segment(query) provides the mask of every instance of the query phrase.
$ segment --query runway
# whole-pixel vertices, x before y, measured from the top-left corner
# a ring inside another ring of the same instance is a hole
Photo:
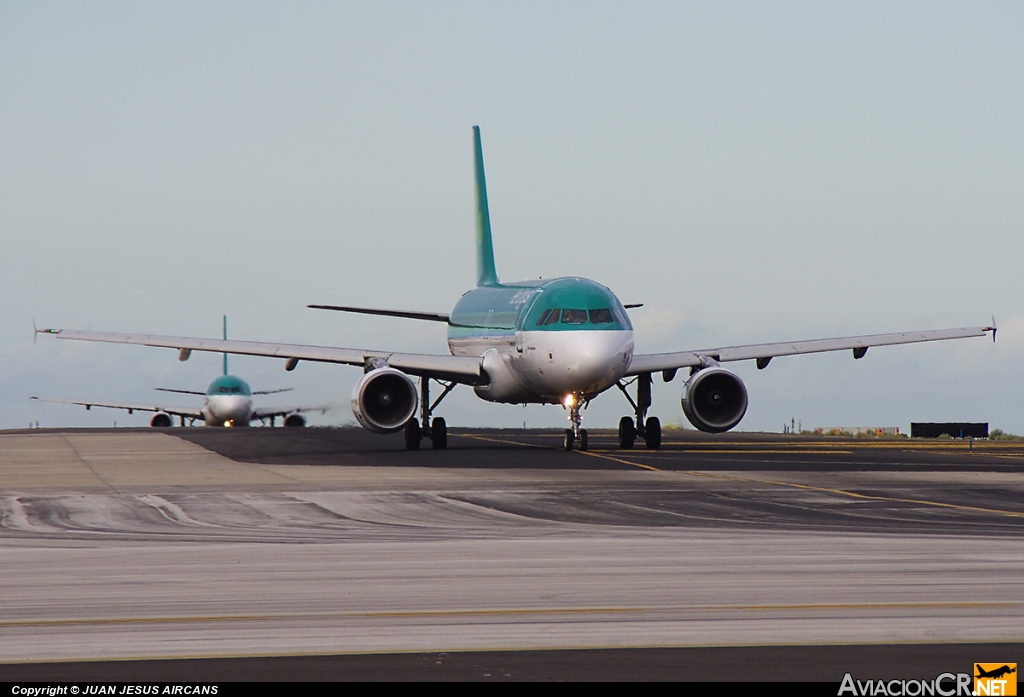
[[[243,671],[247,657],[276,657],[274,678],[319,660],[319,673],[369,677],[438,677],[538,678],[544,665],[574,665],[548,677],[635,677],[713,679],[779,679],[783,664],[790,678],[838,682],[851,664],[892,678],[924,661],[938,671],[968,671],[973,661],[1017,661],[1024,638],[1024,447],[1019,443],[843,439],[667,432],[661,451],[613,449],[613,433],[592,432],[590,453],[563,452],[555,431],[452,431],[449,450],[405,452],[400,437],[378,437],[356,429],[196,429],[166,430],[25,431],[0,433],[0,547],[3,551],[0,677],[53,675],[55,661],[68,662],[62,670],[129,670],[158,665],[182,671]],[[735,660],[743,662],[730,675],[707,676],[708,670]]]

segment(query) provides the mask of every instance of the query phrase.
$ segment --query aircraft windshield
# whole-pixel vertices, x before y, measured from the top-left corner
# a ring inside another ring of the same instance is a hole
[[[562,313],[562,322],[568,324],[585,324],[587,321],[587,311],[580,309],[565,309]]]
[[[251,396],[251,391],[248,385],[242,380],[233,376],[223,376],[214,381],[209,387],[207,391],[207,395],[236,395]]]
[[[626,324],[616,311],[610,308],[605,308],[589,310],[577,309],[556,309],[546,309],[536,322],[536,326],[546,326],[555,324],[559,322],[566,324],[575,324],[579,325],[588,323],[588,316],[590,324],[612,324],[617,321]]]
[[[518,331],[613,331],[632,330],[631,322],[621,303],[609,289],[591,281],[574,277],[557,279],[521,286],[479,288],[465,295],[451,315],[449,323],[449,337],[503,330],[508,317],[515,311],[516,319],[510,323]]]

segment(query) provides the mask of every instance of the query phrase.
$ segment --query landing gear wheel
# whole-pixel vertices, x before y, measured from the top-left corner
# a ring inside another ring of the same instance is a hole
[[[649,449],[659,449],[661,445],[661,431],[660,420],[656,417],[651,417],[646,420],[645,435],[644,433],[646,447]]]
[[[582,453],[588,450],[588,432],[584,429],[580,429],[580,438],[579,449]]]
[[[573,449],[575,438],[572,429],[566,429],[564,436],[564,448],[566,451],[570,451]]]
[[[620,419],[618,432],[620,449],[632,449],[636,438],[636,428],[631,417],[625,416]]]
[[[439,417],[433,419],[431,423],[431,440],[434,449],[445,449],[447,445],[447,435],[446,422],[444,418]]]
[[[405,446],[407,450],[415,450],[419,449],[422,435],[420,425],[415,419],[411,419],[406,425],[404,431]]]

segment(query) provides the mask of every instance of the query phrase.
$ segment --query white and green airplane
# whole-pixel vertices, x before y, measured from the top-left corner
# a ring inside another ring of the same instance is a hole
[[[681,400],[683,413],[696,428],[706,432],[724,432],[738,425],[749,404],[746,387],[739,377],[720,364],[751,359],[763,370],[774,357],[851,349],[855,359],[863,358],[869,347],[995,335],[995,326],[986,326],[722,347],[657,354],[634,354],[633,327],[625,307],[609,288],[588,279],[573,277],[505,283],[499,281],[495,268],[479,127],[474,127],[477,216],[477,286],[464,294],[449,314],[327,305],[309,305],[315,308],[442,322],[448,324],[448,355],[420,354],[375,350],[58,329],[39,330],[57,338],[177,348],[183,361],[195,350],[274,357],[286,360],[286,370],[293,370],[300,361],[328,362],[360,366],[365,371],[350,395],[357,422],[374,433],[391,433],[404,430],[407,449],[418,449],[422,438],[429,438],[435,448],[447,447],[446,420],[432,417],[442,399],[459,384],[471,386],[479,398],[492,402],[560,404],[568,411],[571,426],[564,434],[564,449],[588,449],[587,431],[582,428],[581,409],[601,393],[616,387],[625,395],[635,414],[619,420],[619,447],[631,449],[639,436],[649,449],[661,447],[660,419],[648,416],[654,374],[661,373],[665,383],[673,380],[679,369],[690,369]],[[431,402],[429,389],[431,379],[444,386],[440,395]],[[626,389],[634,385],[635,399]]]
[[[173,407],[161,405],[137,404],[83,400],[69,400],[34,397],[30,399],[47,402],[64,403],[85,406],[87,410],[96,407],[126,410],[131,414],[135,411],[155,412],[149,424],[154,427],[170,427],[174,416],[180,417],[179,425],[184,426],[187,418],[190,424],[201,419],[207,426],[226,427],[238,427],[249,426],[252,421],[270,422],[273,427],[278,416],[282,417],[284,427],[303,427],[307,423],[301,413],[309,411],[326,411],[325,407],[255,407],[251,398],[255,395],[265,395],[291,391],[292,388],[263,391],[253,391],[245,381],[228,373],[228,353],[223,354],[223,374],[211,382],[206,392],[166,388],[154,388],[159,391],[183,394],[206,396],[202,407]],[[224,315],[223,336],[227,340],[227,319]]]

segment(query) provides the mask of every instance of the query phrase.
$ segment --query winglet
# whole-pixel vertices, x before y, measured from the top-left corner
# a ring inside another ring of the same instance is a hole
[[[474,126],[475,177],[477,201],[477,258],[478,286],[495,286],[499,284],[496,272],[493,251],[492,239],[485,179],[480,130],[479,126]]]
[[[995,343],[996,339],[997,328],[995,319],[993,314],[992,319],[992,323],[990,327],[984,329],[989,330],[992,332],[993,343]]]
[[[55,329],[49,328],[39,329],[36,325],[34,319],[32,319],[34,332],[33,339],[34,346],[36,342],[36,338],[39,333],[44,333],[56,335],[62,331],[59,329]]]

